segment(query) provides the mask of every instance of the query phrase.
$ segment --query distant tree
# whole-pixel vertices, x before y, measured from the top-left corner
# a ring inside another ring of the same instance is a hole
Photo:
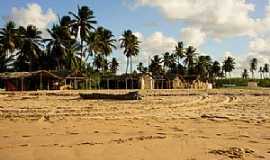
[[[209,72],[211,68],[212,62],[212,60],[210,56],[199,56],[198,59],[197,64],[196,62],[195,69],[196,73],[200,78],[200,79],[204,80],[208,80],[209,78]]]
[[[6,72],[10,70],[13,64],[14,60],[14,55],[11,55],[3,53],[4,52],[1,47],[0,45],[0,73],[2,72]]]
[[[112,60],[110,64],[110,71],[114,74],[116,74],[117,70],[118,70],[119,64],[116,58],[112,58]]]
[[[1,45],[2,54],[7,54],[9,57],[11,53],[14,52],[17,46],[18,41],[17,40],[17,30],[15,22],[9,21],[4,28],[0,28],[0,43],[2,46]]]
[[[153,75],[161,75],[163,73],[162,64],[161,66],[162,62],[162,59],[157,55],[155,55],[151,61],[151,63],[149,67],[149,71],[152,72]]]
[[[260,79],[263,79],[264,72],[263,67],[259,67],[259,71],[258,71],[260,75]]]
[[[247,69],[243,69],[245,70],[242,72],[242,78],[244,79],[248,79],[249,75]]]
[[[264,64],[263,71],[264,74],[267,74],[263,76],[266,78],[269,76],[265,76],[269,73],[269,64]]]
[[[180,60],[185,57],[185,52],[184,43],[182,42],[178,42],[176,47],[175,48],[175,55],[177,58],[177,65],[180,66],[181,65]],[[178,67],[179,69],[182,67]],[[180,73],[180,70],[179,71]]]
[[[185,56],[184,63],[186,66],[187,67],[187,71],[188,75],[193,74],[194,74],[194,67],[196,58],[198,54],[197,51],[197,49],[192,46],[189,46],[186,50]]]
[[[69,12],[69,14],[73,17],[71,26],[72,28],[72,32],[76,37],[80,37],[80,50],[81,48],[80,55],[80,61],[79,65],[80,67],[80,71],[82,68],[82,63],[84,55],[84,42],[86,42],[87,38],[92,31],[93,30],[95,29],[93,25],[97,23],[97,21],[93,19],[95,19],[95,17],[93,11],[87,6],[81,6],[83,7],[78,6],[78,10],[77,13]]]
[[[212,67],[211,65],[211,70],[210,71],[213,78],[214,79],[216,79],[216,77],[219,77],[221,72],[221,67],[219,62],[218,61],[214,61]]]
[[[255,79],[255,77],[254,73],[257,69],[258,62],[257,58],[253,58],[252,60],[251,58],[250,65],[250,70],[252,74],[252,79]]]
[[[42,38],[41,36],[42,32],[35,27],[37,26],[29,25],[26,28],[22,27],[19,28],[19,43],[17,55],[17,60],[15,66],[19,71],[30,71],[39,69],[39,60],[40,56],[42,53],[41,46],[43,46],[42,42]]]
[[[230,74],[235,68],[235,59],[229,56],[229,57],[226,58],[223,63],[223,69],[225,73],[225,77],[227,77],[227,73],[229,73],[229,77],[231,77],[231,74]]]
[[[126,73],[127,75],[129,65],[130,67],[130,73],[132,73],[132,57],[137,56],[139,53],[139,43],[138,37],[137,37],[133,34],[131,30],[127,30],[122,34],[122,38],[120,40],[121,43],[120,48],[122,48],[124,49],[124,53],[127,58],[127,62]]]

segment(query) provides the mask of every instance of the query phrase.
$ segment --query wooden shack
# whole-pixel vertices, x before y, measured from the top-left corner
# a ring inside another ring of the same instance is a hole
[[[43,70],[39,70],[41,71],[29,72],[10,72],[0,73],[0,80],[4,82],[4,87],[6,91],[28,91],[45,90],[43,89],[50,90],[55,90],[59,89],[60,83],[62,79],[62,78],[50,72]]]

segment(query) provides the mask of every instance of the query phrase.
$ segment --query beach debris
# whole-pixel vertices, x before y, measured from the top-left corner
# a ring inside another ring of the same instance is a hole
[[[83,99],[88,99],[92,100],[101,99],[118,100],[142,100],[143,96],[138,93],[140,92],[136,91],[134,92],[130,92],[126,94],[113,94],[97,93],[80,93],[80,97]]]
[[[209,153],[217,155],[225,156],[232,159],[242,159],[247,155],[249,155],[254,153],[256,152],[252,150],[247,148],[246,148],[230,147],[229,149],[225,150],[217,149],[219,150],[213,150],[209,152]]]

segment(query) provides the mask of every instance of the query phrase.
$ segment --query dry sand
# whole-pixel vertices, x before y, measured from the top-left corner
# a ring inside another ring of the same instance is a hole
[[[164,90],[162,91],[143,91],[144,98],[140,101],[82,100],[78,98],[78,91],[56,92],[47,93],[43,92],[9,93],[5,92],[0,94],[0,160],[51,160],[55,159],[74,160],[216,160],[239,159],[251,160],[260,159],[270,160],[270,90],[214,90],[210,91]],[[101,92],[122,93],[126,91],[97,91]]]

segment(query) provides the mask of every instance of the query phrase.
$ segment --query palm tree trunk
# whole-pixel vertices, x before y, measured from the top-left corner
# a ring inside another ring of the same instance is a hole
[[[130,73],[132,73],[132,55],[130,58]]]
[[[126,75],[128,73],[129,61],[129,57],[127,57],[127,62],[126,71]]]
[[[80,59],[80,63],[79,66],[81,72],[82,70],[82,65],[83,51],[83,41],[81,36],[81,40],[80,44],[81,42],[81,48]]]

